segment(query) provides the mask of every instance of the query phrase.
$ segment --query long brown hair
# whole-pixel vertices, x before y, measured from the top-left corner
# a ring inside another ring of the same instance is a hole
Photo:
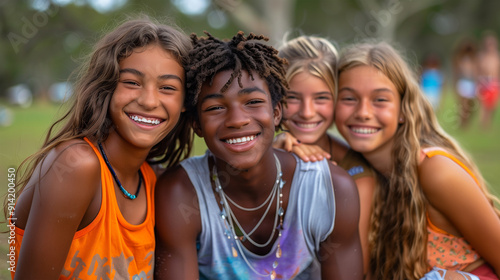
[[[421,149],[427,147],[440,147],[446,150],[464,163],[475,175],[479,182],[481,188],[493,205],[498,199],[489,192],[484,180],[476,166],[469,157],[460,147],[453,138],[446,134],[439,124],[432,108],[419,87],[416,77],[402,57],[394,48],[385,43],[354,45],[345,49],[341,55],[339,62],[339,75],[344,71],[360,65],[367,65],[375,68],[388,77],[395,86],[401,97],[401,114],[405,120],[399,127],[394,137],[394,145],[392,153],[393,168],[389,176],[385,177],[381,174],[377,174],[377,184],[374,197],[369,237],[370,247],[370,271],[373,279],[420,279],[428,271],[427,256],[426,204],[424,195],[419,185],[417,168]],[[500,216],[500,210],[495,209],[496,213]]]
[[[21,192],[34,172],[36,166],[42,162],[49,151],[61,143],[74,139],[86,137],[94,141],[104,141],[108,136],[113,124],[108,115],[108,107],[119,78],[119,61],[131,55],[134,49],[156,43],[167,51],[184,67],[187,63],[188,54],[192,47],[187,35],[174,27],[157,23],[145,17],[126,21],[110,32],[97,42],[91,54],[78,70],[76,84],[71,107],[61,118],[51,125],[41,149],[23,161],[18,171],[24,170],[18,184]],[[193,133],[185,118],[182,114],[179,122],[171,132],[161,141],[152,148],[148,155],[147,160],[152,163],[165,163],[167,167],[174,165],[189,155],[192,147]],[[54,135],[53,130],[58,130]],[[60,129],[55,129],[60,125]]]

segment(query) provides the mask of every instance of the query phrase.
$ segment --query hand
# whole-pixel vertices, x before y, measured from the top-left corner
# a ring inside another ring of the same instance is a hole
[[[302,144],[300,145],[296,145],[292,147],[292,152],[296,154],[300,158],[304,161],[308,162],[309,161],[313,162],[322,160],[325,158],[330,159],[331,155],[320,147],[316,145]],[[336,163],[332,162],[333,163],[336,165]]]
[[[295,153],[300,158],[304,161],[310,161],[314,162],[323,160],[325,158],[330,159],[331,155],[320,147],[316,145],[302,144],[298,139],[293,136],[288,132],[284,132],[276,136],[273,143],[273,147],[283,149],[286,151]]]
[[[297,146],[301,144],[299,140],[294,137],[291,133],[287,132],[283,132],[275,137],[273,142],[273,146],[274,148],[283,149],[288,152],[292,152],[292,150],[293,146]]]

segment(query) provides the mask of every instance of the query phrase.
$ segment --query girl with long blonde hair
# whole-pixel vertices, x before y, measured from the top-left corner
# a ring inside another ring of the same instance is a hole
[[[402,57],[394,48],[385,43],[353,45],[342,52],[339,63],[338,99],[335,111],[335,121],[339,131],[353,149],[361,153],[377,172],[377,185],[375,189],[369,237],[370,249],[370,279],[420,279],[433,267],[449,270],[465,271],[485,279],[497,279],[500,274],[500,210],[493,204],[499,200],[488,191],[486,184],[477,167],[456,141],[441,128],[431,106],[420,89],[414,74]]]

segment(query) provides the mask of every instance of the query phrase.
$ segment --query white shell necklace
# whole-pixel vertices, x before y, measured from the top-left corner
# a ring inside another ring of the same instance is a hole
[[[285,183],[282,179],[282,174],[280,161],[274,153],[277,173],[274,185],[269,195],[261,205],[253,208],[247,208],[240,205],[235,202],[228,197],[221,186],[218,176],[214,158],[214,163],[212,171],[212,178],[215,184],[215,190],[218,194],[220,198],[220,203],[222,208],[220,216],[224,223],[226,228],[224,235],[233,242],[232,247],[232,252],[234,258],[238,257],[238,251],[242,257],[251,270],[260,276],[267,277],[271,279],[276,279],[276,274],[275,270],[278,265],[278,261],[282,255],[280,243],[281,239],[281,233],[283,229],[283,219],[285,211],[282,206],[283,202],[282,199],[283,195],[282,191]],[[241,242],[247,240],[252,244],[257,247],[263,248],[269,245],[275,234],[277,228],[278,234],[276,254],[276,259],[272,265],[272,269],[270,273],[262,273],[257,271],[251,264],[246,257],[243,250]],[[268,205],[263,215],[258,222],[250,232],[246,233],[231,209],[231,205],[227,202],[229,202],[242,211],[250,212],[258,210],[266,205]],[[255,241],[250,237],[261,224],[268,213],[276,197],[276,210],[273,229],[268,240],[264,243],[259,243]],[[236,227],[243,234],[239,237],[236,232]],[[239,250],[234,249],[234,242]]]

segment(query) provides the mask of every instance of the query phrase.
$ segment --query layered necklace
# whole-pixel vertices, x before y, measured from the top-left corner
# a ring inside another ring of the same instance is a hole
[[[282,179],[282,174],[280,162],[275,154],[274,155],[277,173],[274,185],[270,193],[264,202],[257,207],[249,208],[244,207],[238,204],[226,195],[221,185],[219,180],[216,166],[214,161],[212,173],[215,189],[219,196],[222,210],[220,216],[224,223],[226,228],[224,234],[229,240],[233,240],[232,247],[232,252],[234,258],[238,257],[238,251],[251,270],[260,276],[265,277],[270,277],[270,279],[276,279],[276,274],[275,270],[278,266],[278,262],[282,255],[282,252],[280,244],[283,227],[283,219],[285,212],[283,208],[283,187],[285,183]],[[247,240],[256,247],[262,248],[268,246],[271,242],[275,234],[278,229],[277,249],[275,254],[276,258],[272,265],[271,273],[262,273],[256,270],[244,254],[242,242]],[[267,215],[274,201],[276,205],[276,211],[274,221],[273,229],[268,240],[263,243],[259,243],[252,239],[251,236],[261,224]],[[252,230],[247,233],[243,228],[232,211],[231,205],[245,212],[252,212],[258,210],[268,205],[264,213]],[[242,234],[237,235],[236,229]],[[235,243],[238,250],[233,247]]]
[[[99,141],[98,146],[100,151],[103,157],[106,164],[112,175],[120,190],[126,198],[132,200],[136,199],[139,193],[141,185],[143,180],[143,176],[141,171],[140,168],[138,172],[139,174],[139,181],[136,192],[135,194],[131,194],[123,187],[110,163],[103,148],[101,143]]]

